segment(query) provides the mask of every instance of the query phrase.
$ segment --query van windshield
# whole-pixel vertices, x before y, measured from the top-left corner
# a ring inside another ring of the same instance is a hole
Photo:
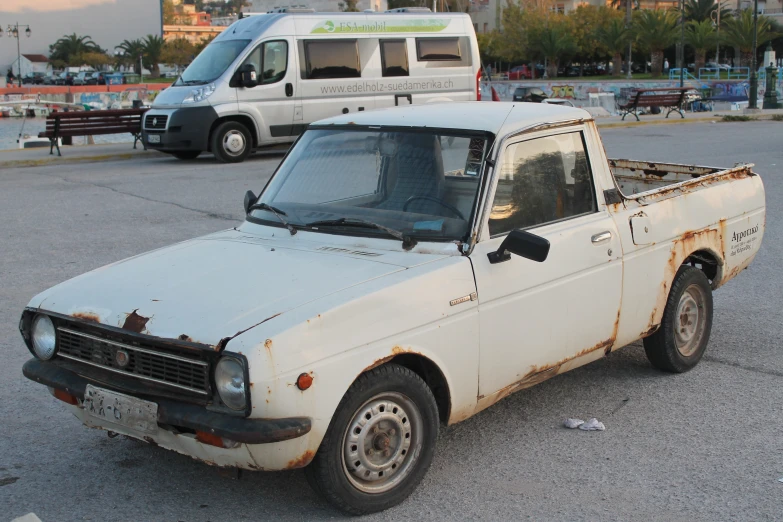
[[[280,216],[292,227],[327,233],[387,237],[406,237],[422,241],[465,240],[469,234],[471,218],[479,189],[481,172],[489,136],[482,134],[468,134],[460,131],[440,132],[429,129],[394,131],[314,127],[305,133],[277,171],[248,216],[251,221],[282,227]]]
[[[175,83],[174,86],[207,84],[219,78],[251,41],[243,39],[244,40],[223,40],[210,43],[193,61],[185,70]]]

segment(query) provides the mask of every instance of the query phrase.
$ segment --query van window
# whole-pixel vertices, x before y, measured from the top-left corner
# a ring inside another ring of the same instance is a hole
[[[351,78],[361,77],[357,40],[347,40],[331,41],[319,40],[305,42],[306,68],[306,79]]]
[[[590,168],[581,132],[573,132],[523,141],[509,145],[505,151],[489,220],[489,229],[492,236],[507,233],[514,229],[523,229],[595,212],[597,211]]]
[[[419,61],[461,61],[461,56],[458,38],[416,38],[417,48],[417,57]]]
[[[288,52],[288,46],[286,41],[271,41],[264,43],[253,51],[244,62],[244,64],[252,64],[258,73],[259,80],[259,84],[270,84],[278,82],[284,78],[287,70]]]
[[[380,40],[381,47],[382,73],[383,77],[405,76],[409,76],[409,71],[406,40]]]

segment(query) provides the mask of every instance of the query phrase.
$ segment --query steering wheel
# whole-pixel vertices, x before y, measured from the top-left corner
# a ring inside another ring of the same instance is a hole
[[[407,200],[403,206],[403,211],[407,211],[409,204],[417,200],[425,200],[432,201],[451,211],[461,219],[466,220],[463,214],[455,207],[437,198],[430,196],[411,196]]]

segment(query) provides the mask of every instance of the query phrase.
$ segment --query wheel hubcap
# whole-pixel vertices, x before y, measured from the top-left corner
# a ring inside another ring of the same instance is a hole
[[[243,134],[236,130],[231,130],[224,135],[223,142],[223,147],[226,152],[234,156],[240,155],[245,150],[245,138]]]
[[[389,392],[377,396],[371,399],[358,409],[345,431],[343,447],[343,469],[350,482],[361,491],[369,493],[378,493],[386,491],[398,484],[409,474],[418,458],[418,449],[421,443],[421,435],[422,421],[417,407],[406,397],[401,394]]]
[[[702,291],[697,285],[690,285],[683,293],[678,304],[675,322],[675,343],[679,352],[684,356],[691,356],[695,352],[699,345],[703,333],[705,316],[704,311],[704,296]]]

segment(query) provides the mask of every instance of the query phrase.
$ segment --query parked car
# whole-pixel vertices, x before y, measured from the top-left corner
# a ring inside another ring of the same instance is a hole
[[[106,80],[105,75],[103,72],[96,72],[92,73],[91,78],[92,85],[104,85],[106,84]]]
[[[709,62],[705,64],[705,67],[709,68],[716,69],[723,71],[730,71],[732,68],[732,66],[728,64],[721,64],[713,62]]]
[[[55,85],[56,83],[57,76],[53,74],[48,74],[44,76],[42,83],[44,85]]]
[[[402,502],[423,479],[435,453],[439,422],[457,424],[517,391],[598,359],[642,338],[649,363],[665,372],[682,373],[696,366],[706,351],[713,319],[713,291],[743,272],[759,252],[765,227],[765,197],[762,179],[746,165],[723,168],[626,160],[608,160],[591,114],[566,106],[466,102],[421,105],[347,114],[311,124],[283,160],[259,196],[247,191],[244,200],[245,220],[242,225],[118,262],[63,283],[34,296],[23,312],[18,328],[33,357],[23,365],[24,376],[45,386],[82,422],[222,466],[271,471],[304,467],[310,483],[340,509],[355,514],[381,511]],[[659,400],[682,406],[682,398],[663,392]]]
[[[516,66],[510,69],[508,73],[508,80],[515,80],[530,79],[532,76],[530,69],[527,65],[523,65],[519,66]]]
[[[69,72],[61,72],[55,79],[55,85],[74,85],[74,75]]]
[[[22,82],[24,84],[28,84],[39,85],[43,83],[45,78],[46,74],[42,72],[34,72],[30,74],[23,77]]]
[[[92,77],[92,73],[90,72],[81,71],[73,77],[73,85],[77,86],[81,86],[93,84],[94,85],[91,81]]]
[[[547,97],[546,93],[538,87],[519,87],[515,89],[512,98],[513,101],[519,101],[539,103]]]

